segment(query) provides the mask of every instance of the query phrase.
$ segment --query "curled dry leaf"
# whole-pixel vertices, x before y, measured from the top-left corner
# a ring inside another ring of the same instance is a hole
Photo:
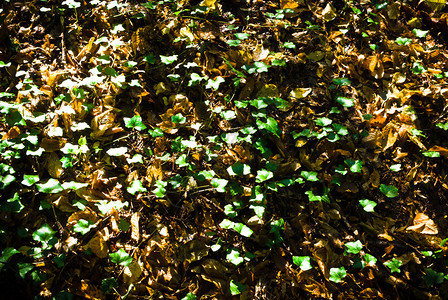
[[[423,213],[417,213],[413,221],[413,225],[406,228],[408,230],[409,230],[423,234],[433,235],[437,235],[438,233],[438,229],[434,221],[428,217],[428,216]]]

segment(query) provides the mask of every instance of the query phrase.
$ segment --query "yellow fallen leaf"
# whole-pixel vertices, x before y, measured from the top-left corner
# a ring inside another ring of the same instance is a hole
[[[129,284],[137,282],[137,281],[142,273],[143,270],[141,265],[142,264],[137,261],[133,261],[132,263],[124,268],[123,275],[123,280],[125,284]]]
[[[63,172],[62,164],[60,161],[59,157],[55,152],[51,152],[48,156],[45,164],[49,173],[51,177],[56,178],[60,178]]]
[[[107,243],[103,235],[99,232],[97,232],[94,236],[84,247],[86,251],[89,249],[91,250],[93,254],[100,258],[106,258],[108,255],[108,250]]]
[[[335,13],[333,6],[332,7],[331,3],[327,3],[326,7],[323,9],[322,14],[323,17],[326,22],[328,22],[334,20],[337,16],[336,11]]]
[[[312,89],[310,88],[296,88],[290,92],[290,97],[292,98],[301,99],[306,97],[311,93]]]

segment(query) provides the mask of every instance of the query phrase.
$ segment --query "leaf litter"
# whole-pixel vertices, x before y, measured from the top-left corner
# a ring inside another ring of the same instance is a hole
[[[0,11],[0,191],[1,295],[5,300],[14,286],[18,297],[109,299],[107,298],[228,299],[233,296],[241,299],[354,298],[447,299],[446,222],[447,88],[446,7],[444,1],[337,1],[330,3],[315,1],[124,1],[32,1],[25,6],[6,0]]]

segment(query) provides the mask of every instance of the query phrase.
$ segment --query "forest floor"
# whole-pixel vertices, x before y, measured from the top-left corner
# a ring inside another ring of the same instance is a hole
[[[0,16],[0,298],[5,299],[426,299],[448,299],[448,211],[447,207],[448,109],[448,8],[443,1],[315,1],[295,0],[268,1],[248,0],[160,1],[38,0],[32,1],[3,1]]]

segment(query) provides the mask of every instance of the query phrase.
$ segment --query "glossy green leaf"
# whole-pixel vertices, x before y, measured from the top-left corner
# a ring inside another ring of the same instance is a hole
[[[356,254],[357,254],[362,250],[363,246],[361,242],[361,241],[358,240],[354,242],[349,242],[345,243],[345,249],[347,253]]]
[[[374,209],[377,204],[376,202],[366,199],[361,199],[363,200],[359,200],[360,205],[363,207],[364,211],[369,212],[374,212]]]
[[[384,262],[384,265],[388,267],[392,273],[396,272],[399,273],[401,272],[400,268],[402,265],[403,264],[401,260],[396,260],[398,259],[394,258],[393,259],[386,262]]]
[[[336,283],[340,283],[347,275],[347,273],[344,267],[339,267],[341,268],[331,268],[329,272],[330,276],[329,280],[334,282]]]
[[[87,234],[91,229],[96,227],[95,223],[94,222],[90,220],[81,219],[73,226],[72,230],[77,233],[81,233],[83,235]]]
[[[307,181],[315,182],[319,180],[317,176],[317,172],[311,171],[301,171],[301,176]]]
[[[306,271],[312,269],[311,261],[311,257],[309,256],[293,256],[293,263],[299,267],[302,271]]]
[[[336,102],[338,102],[340,104],[345,107],[353,107],[354,105],[354,100],[350,98],[339,96],[337,97],[336,98]]]
[[[160,55],[161,62],[164,64],[171,64],[175,62],[177,60],[178,56],[176,55],[166,56]]]
[[[45,183],[40,184],[36,184],[37,188],[38,191],[44,193],[58,193],[64,190],[64,189],[58,180],[51,178]]]
[[[351,83],[351,81],[347,78],[334,78],[332,81],[334,84],[343,86],[346,85],[350,85]]]
[[[385,196],[389,198],[393,198],[398,196],[398,188],[389,185],[381,184],[380,186],[380,190]]]
[[[143,130],[147,128],[143,123],[141,116],[137,115],[136,115],[131,118],[128,118],[124,117],[123,119],[127,128],[134,128],[138,130],[139,131]]]
[[[251,169],[249,165],[244,164],[238,161],[233,165],[227,168],[227,173],[228,171],[229,175],[235,175],[233,176],[240,175],[247,175],[251,173]]]
[[[145,188],[140,180],[134,180],[128,188],[127,186],[127,190],[130,194],[134,195],[139,192],[147,192],[147,189]]]
[[[238,295],[245,291],[247,288],[246,286],[234,280],[231,280],[230,283],[230,292],[232,296]]]
[[[257,170],[256,181],[258,183],[260,183],[268,180],[272,178],[273,178],[274,175],[273,172],[263,169],[261,170]]]
[[[127,252],[122,249],[121,249],[116,252],[112,253],[109,254],[109,255],[112,262],[123,266],[128,266],[133,261],[132,257],[127,254]]]

